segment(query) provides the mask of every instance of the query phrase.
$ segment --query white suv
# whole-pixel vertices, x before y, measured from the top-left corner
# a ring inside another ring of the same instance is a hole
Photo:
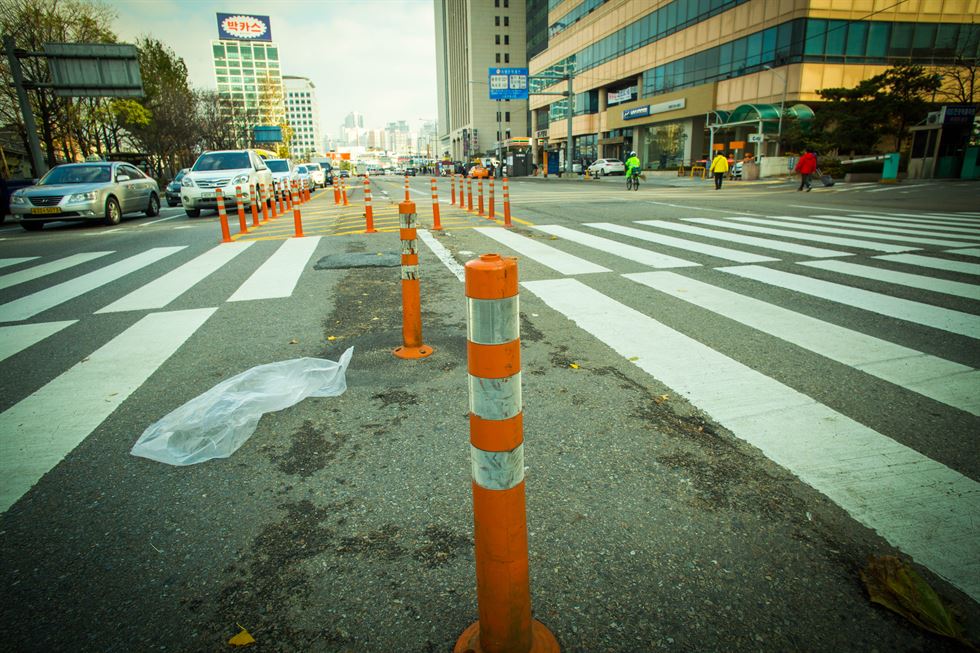
[[[319,164],[311,162],[304,164],[310,174],[314,190],[317,188],[321,188],[325,186],[325,174]]]
[[[236,186],[241,186],[244,204],[250,207],[252,200],[249,191],[250,185],[265,185],[268,192],[271,188],[273,175],[261,157],[253,149],[240,150],[212,151],[203,153],[182,180],[181,195],[182,204],[188,217],[198,217],[202,209],[216,210],[217,206],[215,190],[220,188],[224,196],[226,209],[230,212],[234,211],[235,203]]]

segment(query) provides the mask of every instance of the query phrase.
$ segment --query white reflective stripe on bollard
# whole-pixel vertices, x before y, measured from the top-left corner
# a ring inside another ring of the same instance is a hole
[[[521,371],[508,377],[489,379],[468,375],[469,397],[469,411],[485,420],[502,420],[512,418],[521,412],[522,408],[521,379]]]
[[[478,485],[489,490],[509,490],[520,484],[524,479],[524,450],[523,443],[510,451],[494,452],[481,450],[471,444],[471,470],[472,480]]]
[[[519,305],[519,294],[515,296],[492,300],[467,298],[467,339],[475,343],[491,345],[508,343],[518,338],[520,334]]]

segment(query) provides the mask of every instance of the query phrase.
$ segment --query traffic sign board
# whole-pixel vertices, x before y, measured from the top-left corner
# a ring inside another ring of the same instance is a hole
[[[489,80],[489,100],[511,100],[528,99],[528,68],[507,68],[491,67],[488,72]]]

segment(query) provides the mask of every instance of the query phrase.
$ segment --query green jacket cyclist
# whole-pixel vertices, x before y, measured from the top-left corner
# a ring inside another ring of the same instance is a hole
[[[635,151],[631,151],[629,157],[625,162],[626,170],[626,178],[630,177],[634,170],[636,170],[638,175],[641,168],[641,163],[637,156]]]

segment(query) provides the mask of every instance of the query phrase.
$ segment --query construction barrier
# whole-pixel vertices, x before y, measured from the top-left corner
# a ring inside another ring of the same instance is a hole
[[[404,191],[405,195],[404,200],[406,202],[410,202],[409,176],[406,174],[404,178]]]
[[[473,209],[472,178],[467,177],[467,211],[472,213]]]
[[[299,207],[299,203],[294,196],[293,201],[294,233],[296,237],[302,237],[304,236],[302,228],[301,212]],[[295,195],[297,190],[296,187],[296,182],[294,182],[291,193]]]
[[[495,216],[495,200],[494,179],[491,177],[489,180],[489,189],[488,212],[488,219],[494,220]]]
[[[431,185],[433,209],[433,230],[442,230],[441,224],[440,209],[437,185],[437,180],[433,177],[431,180]]]
[[[233,242],[231,238],[227,214],[224,199],[222,188],[218,188],[215,190],[216,196],[216,201],[221,229],[222,235],[221,243],[228,243]]]
[[[515,258],[486,254],[465,264],[465,291],[467,306],[467,335],[471,478],[474,519],[474,540],[479,620],[466,628],[455,644],[454,652],[558,653],[559,647],[554,635],[531,615],[524,467],[520,348],[520,325],[517,263]]]
[[[240,233],[248,233],[248,231],[242,198],[242,193],[241,186],[236,186],[236,196],[237,212],[240,224]]]
[[[478,190],[478,216],[482,217],[485,215],[484,208],[483,183],[482,177],[477,180]]]
[[[260,223],[258,215],[257,201],[261,201],[258,197],[257,192],[254,185],[250,183],[249,187],[250,207],[252,215],[252,224],[253,228],[258,227]]]
[[[454,175],[450,175],[451,181],[451,206],[455,205],[456,199],[456,176]]]
[[[420,299],[420,281],[417,244],[417,217],[415,204],[409,200],[399,204],[400,224],[400,236],[402,249],[401,258],[401,279],[403,322],[403,345],[393,350],[394,355],[403,359],[415,359],[427,357],[433,353],[433,348],[422,343],[422,333]]]
[[[504,219],[504,223],[505,227],[511,227],[512,225],[511,221],[509,196],[508,179],[507,177],[503,177],[503,197]]]
[[[365,174],[364,181],[364,191],[365,213],[366,224],[365,233],[377,233],[377,231],[374,227],[373,220],[372,195],[369,176]]]

